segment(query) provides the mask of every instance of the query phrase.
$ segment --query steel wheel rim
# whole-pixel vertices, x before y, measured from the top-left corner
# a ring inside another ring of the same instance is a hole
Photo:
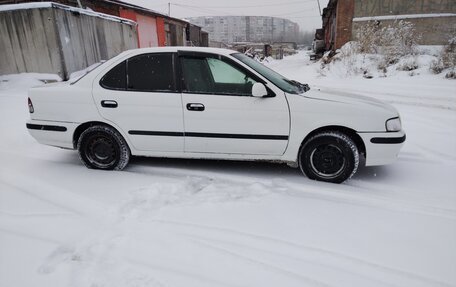
[[[118,152],[115,145],[112,140],[105,136],[98,135],[90,138],[89,139],[86,146],[86,156],[90,163],[100,168],[108,168],[114,164],[116,160]]]
[[[310,157],[310,162],[313,172],[324,178],[330,179],[336,177],[342,173],[346,166],[346,160],[342,150],[338,147],[332,144],[318,146],[312,150]]]

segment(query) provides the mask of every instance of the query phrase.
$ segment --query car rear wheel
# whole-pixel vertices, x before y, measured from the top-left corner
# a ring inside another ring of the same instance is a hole
[[[359,154],[357,146],[350,137],[343,133],[335,131],[329,131],[318,133],[305,142],[300,151],[298,159],[301,170],[308,178],[321,181],[336,183],[340,183],[352,177],[357,171],[359,164]]]
[[[114,129],[110,127],[101,125],[97,125],[90,127],[83,132],[79,138],[77,147],[81,161],[89,168],[95,169],[112,170],[121,170],[127,166],[130,156],[130,151],[126,142],[122,136]]]

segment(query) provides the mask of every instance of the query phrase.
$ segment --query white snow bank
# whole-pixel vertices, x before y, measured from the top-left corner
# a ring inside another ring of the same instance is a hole
[[[444,46],[417,46],[415,50],[415,54],[411,54],[400,57],[398,56],[393,57],[389,55],[358,53],[355,42],[349,42],[336,52],[338,53],[330,59],[329,63],[325,63],[325,58],[315,64],[315,68],[320,75],[330,77],[348,78],[355,77],[374,78],[397,77],[401,78],[415,76],[432,76],[435,78],[445,78],[445,74],[452,69],[448,68],[439,74],[435,75],[431,68],[433,63],[437,61]]]
[[[55,74],[35,73],[23,73],[21,74],[16,74],[6,75],[0,76],[0,91],[19,90],[23,91],[23,90],[31,87],[45,84],[46,83],[63,81],[59,76]]]

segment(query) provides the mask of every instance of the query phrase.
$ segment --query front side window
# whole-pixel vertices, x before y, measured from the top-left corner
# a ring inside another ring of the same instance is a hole
[[[183,57],[181,58],[184,81],[183,91],[189,93],[202,93],[228,95],[249,96],[251,95],[252,87],[256,81],[248,75],[234,66],[218,58],[200,57]]]

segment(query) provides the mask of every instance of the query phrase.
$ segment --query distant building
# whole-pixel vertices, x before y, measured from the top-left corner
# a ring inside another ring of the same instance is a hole
[[[339,48],[349,41],[355,39],[357,29],[369,21],[376,21],[379,26],[384,25],[399,20],[404,20],[414,24],[418,33],[422,35],[419,43],[425,45],[439,45],[446,44],[451,36],[456,33],[456,0],[410,0],[406,1],[402,0],[330,0],[327,7],[323,11],[323,28],[316,31],[316,40],[324,40],[324,46],[326,50],[334,50]]]
[[[213,41],[226,43],[243,42],[296,42],[298,38],[299,30],[298,24],[286,19],[262,16],[215,16],[211,17],[203,17],[187,18],[190,22],[202,27],[209,32],[209,40]]]

